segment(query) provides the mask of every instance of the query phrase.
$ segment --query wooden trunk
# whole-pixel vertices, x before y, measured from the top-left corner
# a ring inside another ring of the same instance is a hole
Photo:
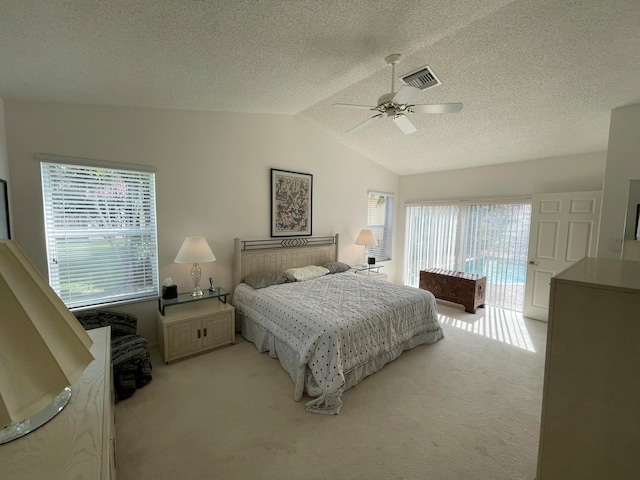
[[[486,277],[479,275],[434,268],[420,271],[420,288],[432,292],[436,298],[463,305],[466,312],[475,313],[478,307],[484,306],[485,302]]]

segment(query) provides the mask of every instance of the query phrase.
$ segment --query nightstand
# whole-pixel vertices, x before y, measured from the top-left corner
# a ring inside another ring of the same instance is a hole
[[[231,344],[235,339],[235,312],[233,306],[225,302],[229,293],[218,287],[215,292],[205,291],[203,296],[193,297],[189,294],[181,294],[175,299],[159,299],[159,310],[157,314],[158,342],[159,348],[163,358],[166,363],[210,350],[225,345]]]
[[[383,265],[371,264],[373,265],[363,264],[356,265],[352,265],[351,268],[355,273],[360,275],[383,280],[387,280],[387,275],[383,273],[380,273],[379,269],[384,267]]]

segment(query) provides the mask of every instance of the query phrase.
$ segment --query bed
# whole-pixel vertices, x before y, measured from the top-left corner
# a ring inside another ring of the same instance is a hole
[[[261,240],[235,240],[233,305],[236,309],[236,321],[244,338],[253,343],[258,350],[278,359],[293,380],[295,401],[301,400],[305,392],[312,398],[305,406],[312,413],[339,414],[344,392],[398,357],[404,351],[420,345],[434,343],[444,336],[437,318],[435,298],[430,292],[344,271],[347,266],[337,261],[338,235],[326,237],[302,237]],[[326,273],[320,270],[325,266],[329,267]],[[298,276],[298,281],[292,281],[292,275]],[[316,273],[308,276],[309,269]]]

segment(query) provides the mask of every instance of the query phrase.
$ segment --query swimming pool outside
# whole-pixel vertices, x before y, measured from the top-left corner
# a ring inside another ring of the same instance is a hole
[[[518,261],[505,261],[498,257],[482,257],[477,259],[469,260],[465,262],[464,271],[468,273],[483,275],[487,277],[487,281],[491,283],[524,284],[526,280],[526,273],[527,267],[526,260]]]

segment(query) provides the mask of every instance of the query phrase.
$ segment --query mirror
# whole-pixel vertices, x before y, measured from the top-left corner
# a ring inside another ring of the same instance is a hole
[[[640,180],[630,180],[626,220],[624,232],[624,241],[622,255],[622,259],[627,259],[640,260]]]

